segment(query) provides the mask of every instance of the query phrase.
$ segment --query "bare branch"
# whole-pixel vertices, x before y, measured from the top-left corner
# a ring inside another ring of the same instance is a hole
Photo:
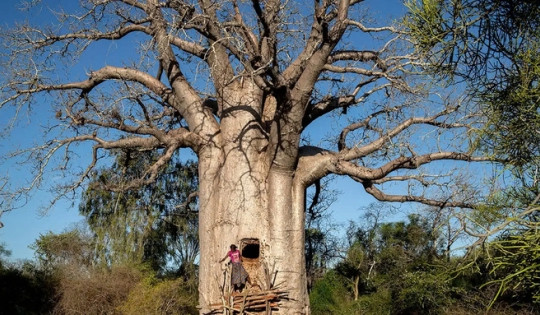
[[[344,160],[348,161],[362,157],[372,153],[384,146],[388,141],[413,125],[420,124],[427,124],[440,127],[452,128],[455,127],[461,127],[461,125],[456,125],[448,124],[437,121],[436,119],[445,115],[447,115],[457,110],[457,108],[447,108],[432,116],[428,117],[419,117],[409,118],[390,130],[380,137],[365,146],[353,148],[349,150],[345,150],[340,154],[343,159]]]
[[[78,89],[86,93],[90,91],[95,87],[107,80],[116,80],[138,82],[156,94],[162,97],[166,101],[170,102],[169,97],[172,97],[170,90],[161,82],[147,73],[133,69],[125,68],[120,68],[111,66],[107,66],[96,71],[91,72],[89,77],[90,78],[84,81],[55,85],[39,85],[34,89],[20,91],[21,94],[28,93],[33,93],[41,91],[63,90]]]
[[[361,22],[349,19],[345,22],[349,25],[355,26],[363,32],[365,33],[380,32],[387,32],[398,33],[398,31],[396,28],[389,26],[372,28],[374,27],[368,27],[364,26]]]
[[[362,167],[347,161],[339,161],[333,172],[342,175],[347,175],[366,180],[378,180],[397,170],[406,169],[416,169],[423,165],[427,164],[434,161],[445,160],[449,160],[473,162],[492,162],[494,158],[474,156],[468,154],[455,152],[438,152],[417,156],[407,157],[401,156],[389,162],[378,168],[372,169]]]
[[[92,41],[101,40],[118,40],[133,32],[142,32],[150,35],[150,31],[147,26],[141,25],[148,23],[150,19],[145,19],[134,24],[120,27],[116,30],[104,33],[100,32],[97,30],[81,31],[76,33],[72,33],[61,35],[48,35],[39,29],[25,30],[26,31],[37,33],[43,36],[43,39],[37,40],[30,43],[37,48],[49,46],[57,42],[73,40],[74,39],[83,39]]]
[[[397,202],[416,202],[427,205],[431,206],[440,207],[449,207],[472,208],[476,205],[465,202],[455,201],[443,201],[426,198],[422,196],[404,195],[393,195],[387,194],[376,188],[371,182],[358,180],[364,185],[365,191],[380,201]]]
[[[363,62],[372,61],[376,64],[379,69],[384,72],[388,70],[388,66],[385,63],[379,56],[379,52],[371,51],[347,51],[343,50],[341,51],[337,51],[331,54],[328,58],[327,63],[331,64],[337,61],[358,61]]]
[[[344,128],[341,133],[339,138],[338,145],[338,150],[342,150],[346,148],[346,138],[349,133],[355,130],[362,128],[368,128],[371,120],[376,117],[383,114],[388,114],[392,112],[396,112],[400,110],[403,106],[395,106],[397,107],[386,108],[382,110],[375,112],[367,117],[362,121],[354,123]]]

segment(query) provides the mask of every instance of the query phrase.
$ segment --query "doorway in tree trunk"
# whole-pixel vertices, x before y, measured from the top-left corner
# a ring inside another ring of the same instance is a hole
[[[249,288],[253,291],[257,290],[261,291],[260,277],[261,271],[261,248],[259,240],[255,238],[245,238],[240,241],[240,250],[242,255],[244,268],[245,268],[249,276],[251,284]]]
[[[261,244],[260,240],[256,238],[245,238],[240,240],[239,245],[243,260],[243,265],[249,276],[251,284],[247,285],[242,292],[233,292],[230,290],[224,290],[221,302],[211,304],[212,314],[280,314],[279,309],[282,301],[288,299],[288,292],[276,287],[274,283],[277,271],[275,271],[272,263],[270,267],[265,259],[265,244]],[[225,281],[230,281],[231,273],[230,265],[224,272],[224,277]]]

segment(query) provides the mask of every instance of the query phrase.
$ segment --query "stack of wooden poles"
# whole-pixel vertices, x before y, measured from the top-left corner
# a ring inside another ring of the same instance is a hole
[[[222,303],[216,303],[209,306],[216,311],[222,310],[224,314],[250,314],[250,312],[255,312],[259,313],[264,310],[266,314],[271,314],[271,310],[277,310],[279,304],[282,299],[287,299],[287,292],[276,289],[265,291],[254,291],[246,290],[243,292],[236,292],[222,297]]]

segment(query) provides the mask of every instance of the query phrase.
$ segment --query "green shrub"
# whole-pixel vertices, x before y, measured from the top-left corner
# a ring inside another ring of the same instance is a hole
[[[368,295],[361,295],[358,300],[354,304],[355,308],[359,310],[359,314],[372,315],[388,315],[392,313],[392,308],[393,304],[390,290],[382,288]]]
[[[118,309],[120,313],[128,315],[135,314],[180,314],[184,315],[193,314],[198,314],[197,305],[197,290],[193,290],[191,284],[186,283],[183,279],[168,279],[162,280],[158,279],[152,275],[149,275],[135,286],[125,301]]]
[[[344,279],[334,271],[329,271],[323,278],[315,282],[315,283],[310,294],[311,311],[313,315],[338,314],[355,314],[350,312],[351,301],[349,297],[349,293],[346,286],[346,280]]]
[[[416,271],[418,272],[406,272],[401,278],[399,284],[391,288],[392,296],[394,307],[393,314],[408,314],[412,313],[429,314],[440,314],[444,308],[452,303],[452,296],[453,290],[444,274],[439,275],[435,273]]]

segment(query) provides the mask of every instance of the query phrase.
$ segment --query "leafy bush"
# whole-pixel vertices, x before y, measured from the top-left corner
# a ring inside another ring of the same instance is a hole
[[[182,279],[171,279],[159,280],[151,274],[137,284],[135,288],[131,291],[126,301],[118,309],[121,313],[129,315],[134,314],[180,314],[184,315],[191,314],[195,315],[199,313],[197,307],[197,289],[193,290],[191,284],[186,282]]]
[[[490,305],[491,307],[498,297],[505,294],[511,297],[518,302],[533,303],[540,307],[540,231],[536,228],[531,228],[519,234],[505,237],[491,243],[492,250],[490,275],[493,280],[489,281],[486,285],[494,284],[498,285],[498,289]]]
[[[398,284],[391,288],[393,304],[393,313],[398,314],[409,314],[413,313],[428,314],[440,314],[444,307],[452,303],[452,295],[453,291],[444,274],[440,275],[432,272],[408,272],[403,275]]]
[[[392,307],[393,303],[391,293],[388,289],[381,288],[378,290],[368,295],[361,295],[358,300],[355,304],[355,307],[359,310],[359,314],[363,314],[384,315],[392,314]]]
[[[330,271],[321,279],[315,282],[310,295],[311,311],[313,315],[324,314],[353,314],[349,308],[352,301],[348,298],[349,294],[346,285],[346,281],[334,271]]]

